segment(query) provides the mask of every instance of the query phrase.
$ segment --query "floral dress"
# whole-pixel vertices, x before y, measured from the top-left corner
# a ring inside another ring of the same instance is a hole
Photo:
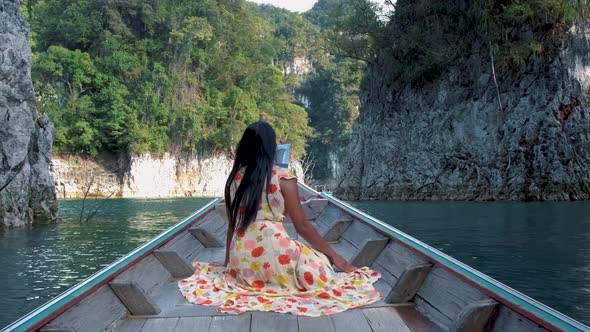
[[[279,179],[283,178],[287,179],[296,178],[291,171],[274,165],[272,179],[268,188],[268,197],[263,193],[258,213],[245,232],[235,232],[230,247],[230,258],[227,267],[201,262],[193,262],[196,271],[191,277],[178,281],[179,289],[187,301],[201,305],[218,306],[217,311],[238,314],[250,311],[273,311],[305,316],[317,316],[328,315],[375,302],[381,299],[382,295],[372,286],[380,278],[380,273],[363,266],[352,272],[335,272],[326,256],[318,251],[290,238],[283,225],[285,214],[284,202],[279,185]],[[243,171],[239,171],[236,175],[231,193],[232,197],[243,175]]]

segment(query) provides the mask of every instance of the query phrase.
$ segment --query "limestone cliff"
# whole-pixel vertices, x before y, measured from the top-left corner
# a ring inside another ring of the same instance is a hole
[[[167,153],[160,157],[150,155],[116,156],[105,154],[95,158],[89,158],[78,156],[57,156],[52,159],[51,166],[51,172],[55,181],[59,198],[80,198],[85,196],[112,197],[215,197],[223,195],[226,179],[232,165],[232,159],[223,154],[201,155],[194,156],[190,155],[177,156]],[[294,163],[290,166],[301,179],[302,169],[299,163]]]
[[[344,171],[335,194],[348,199],[457,199],[480,200],[569,200],[590,199],[590,29],[587,23],[580,22],[569,30],[563,46],[556,56],[533,61],[519,69],[497,73],[498,92],[494,83],[490,63],[473,57],[449,69],[445,76],[426,86],[419,87],[405,86],[394,88],[388,75],[391,71],[390,64],[380,56],[369,68],[367,84],[361,95],[361,113],[354,127],[349,150],[349,160],[343,164]]]
[[[31,80],[31,52],[28,42],[29,27],[19,9],[19,0],[0,0],[0,226],[17,226],[32,223],[33,220],[44,219],[55,220],[57,216],[57,205],[54,186],[49,173],[54,127],[46,116],[38,116],[35,109],[35,96]]]

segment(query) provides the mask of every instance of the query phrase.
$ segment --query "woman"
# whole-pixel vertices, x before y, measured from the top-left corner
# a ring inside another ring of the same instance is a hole
[[[179,287],[184,297],[191,302],[205,305],[218,306],[217,311],[238,314],[249,311],[274,311],[306,316],[316,316],[333,314],[380,300],[383,296],[372,287],[381,274],[366,267],[358,268],[351,265],[324,240],[306,217],[300,203],[296,178],[292,173],[273,164],[276,148],[276,137],[273,129],[268,123],[260,121],[251,125],[246,129],[238,146],[234,163],[225,187],[225,198],[229,223],[224,264],[193,262],[196,270],[194,275],[179,282]],[[313,248],[290,238],[282,224],[287,212],[290,216],[296,230]],[[345,272],[337,273],[332,267],[332,263]]]

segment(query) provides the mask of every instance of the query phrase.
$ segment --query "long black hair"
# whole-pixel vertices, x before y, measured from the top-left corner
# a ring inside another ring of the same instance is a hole
[[[237,147],[235,160],[231,171],[225,185],[225,200],[229,223],[229,227],[238,230],[244,231],[257,215],[263,189],[270,183],[272,176],[272,169],[276,151],[276,135],[272,127],[266,121],[258,121],[248,126],[244,132],[242,137]],[[232,200],[230,196],[230,189],[235,179],[235,174],[243,167],[245,167],[245,172]]]

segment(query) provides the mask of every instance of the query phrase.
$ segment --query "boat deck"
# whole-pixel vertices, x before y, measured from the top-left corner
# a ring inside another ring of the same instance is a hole
[[[177,287],[178,278],[169,278],[153,296],[156,306],[160,308],[160,312],[155,315],[143,316],[130,316],[119,324],[111,328],[112,332],[151,331],[321,331],[325,332],[334,331],[436,331],[440,329],[417,311],[413,303],[395,304],[388,304],[382,300],[364,307],[351,309],[341,313],[322,317],[306,317],[283,313],[267,312],[256,312],[237,315],[216,312],[215,306],[207,306],[190,303],[183,298]],[[222,261],[225,255],[224,248],[212,248],[212,250],[200,251],[193,259],[200,261]],[[375,284],[375,288],[385,296],[391,289],[390,285],[381,279]]]
[[[416,310],[413,304],[387,304],[382,301],[360,308],[351,309],[344,312],[328,316],[318,317],[307,317],[271,312],[257,312],[235,315],[215,312],[215,307],[192,304],[186,301],[180,294],[176,286],[176,279],[162,288],[161,297],[157,304],[161,309],[160,314],[147,316],[131,316],[110,331],[124,332],[139,331],[149,332],[154,331],[294,331],[353,331],[357,332],[368,331],[435,331],[440,330]]]
[[[412,305],[398,305],[392,306],[350,309],[344,312],[328,316],[316,317],[306,317],[270,312],[256,312],[239,315],[196,316],[157,318],[128,318],[116,331],[126,332],[135,331],[173,331],[177,332],[186,331],[245,331],[290,331],[294,332],[301,331],[320,331],[324,332],[337,331],[352,331],[356,332],[373,331],[432,331],[436,330],[431,324],[415,311]]]

